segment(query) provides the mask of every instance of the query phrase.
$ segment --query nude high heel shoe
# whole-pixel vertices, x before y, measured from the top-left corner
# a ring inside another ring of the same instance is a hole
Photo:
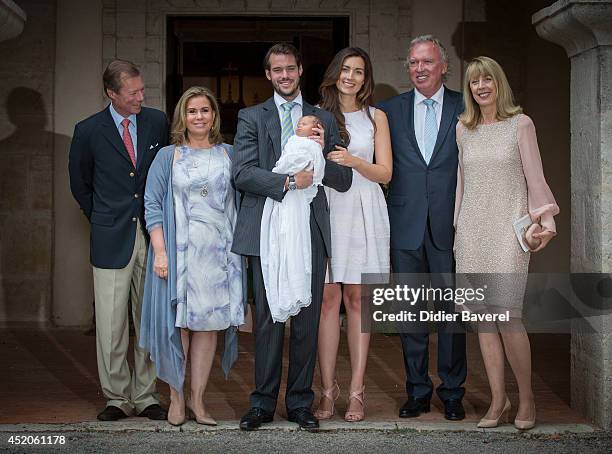
[[[504,417],[507,419],[507,415],[511,407],[511,404],[507,396],[506,401],[501,413],[496,419],[488,419],[482,418],[477,425],[478,428],[493,428],[498,426],[501,418]]]
[[[514,421],[514,425],[517,429],[522,430],[529,430],[535,427],[535,402],[533,405],[534,412],[533,410],[534,418],[533,420],[523,420],[515,419]]]
[[[189,409],[191,417],[199,424],[213,426],[217,426],[218,424],[216,420],[209,416],[203,415],[198,415],[193,409],[190,404],[190,402],[187,403],[187,408]]]
[[[317,409],[313,415],[319,420],[324,420],[331,419],[335,414],[335,403],[338,398],[340,394],[340,389],[338,384],[335,379],[332,387],[328,389],[321,389],[321,397],[329,400],[332,404],[331,410],[325,410]]]
[[[355,399],[361,404],[362,410],[360,411],[347,411],[344,417],[345,421],[350,422],[357,422],[362,421],[365,417],[364,409],[365,405],[364,403],[365,395],[365,385],[358,391],[350,391],[347,402],[347,406],[351,399]]]
[[[168,423],[174,426],[180,426],[185,423],[186,419],[185,403],[184,399],[179,398],[178,402],[171,398],[171,400],[167,415],[167,419]]]
[[[167,418],[168,423],[174,426],[180,426],[185,423],[186,419],[185,410],[184,404],[182,409],[175,410],[172,403],[171,403],[168,411]]]

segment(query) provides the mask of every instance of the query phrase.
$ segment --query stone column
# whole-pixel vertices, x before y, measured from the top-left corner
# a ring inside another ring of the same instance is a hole
[[[540,36],[561,46],[566,50],[571,63],[570,120],[571,126],[571,272],[612,273],[612,28],[612,0],[560,0],[533,15],[532,22]],[[612,428],[612,315],[591,318],[589,322],[595,332],[589,335],[584,328],[587,322],[575,323],[572,328],[571,357],[571,394],[572,406],[597,424],[605,428]]]

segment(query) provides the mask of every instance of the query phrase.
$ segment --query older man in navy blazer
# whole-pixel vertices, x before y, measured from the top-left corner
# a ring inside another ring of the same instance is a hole
[[[76,125],[69,155],[69,172],[72,193],[91,225],[90,258],[93,267],[98,371],[103,393],[107,399],[107,406],[97,417],[104,421],[114,421],[134,413],[153,419],[166,419],[166,412],[160,407],[155,388],[155,369],[147,353],[138,346],[138,338],[134,343],[135,368],[132,374],[127,361],[128,341],[128,309],[130,301],[137,338],[139,334],[141,306],[145,272],[148,235],[144,229],[143,195],[148,170],[158,150],[167,144],[168,126],[166,115],[158,110],[142,107],[144,96],[144,84],[138,68],[130,62],[116,59],[108,65],[103,77],[105,92],[111,101],[108,107]]]
[[[444,87],[443,79],[448,69],[448,57],[442,44],[431,35],[416,37],[410,44],[407,66],[414,89],[383,102],[380,106],[388,117],[392,141],[394,164],[388,203],[391,232],[391,260],[393,273],[432,273],[432,286],[441,285],[443,280],[437,273],[454,273],[453,243],[454,239],[453,219],[458,159],[455,129],[458,117],[463,109],[461,94]],[[438,374],[442,384],[436,390],[445,407],[445,417],[450,420],[462,420],[465,416],[462,401],[466,376],[465,335],[452,324],[438,324]],[[406,386],[408,401],[400,408],[399,417],[414,417],[429,411],[433,387],[428,372],[428,349],[429,335],[426,322],[414,324],[400,334],[407,377]],[[445,305],[437,302],[436,309],[453,311],[452,302]],[[426,301],[417,303],[417,310],[426,308]],[[415,277],[410,281],[418,285],[419,279]]]

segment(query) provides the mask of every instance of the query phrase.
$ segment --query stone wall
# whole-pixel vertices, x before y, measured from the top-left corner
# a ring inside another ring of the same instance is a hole
[[[14,39],[0,42],[0,127],[0,321],[49,321],[51,309],[51,268],[53,248],[53,132],[53,87],[55,60],[55,1],[19,0],[19,6],[28,14],[23,33]]]
[[[270,15],[313,16],[348,16],[351,23],[350,42],[367,50],[370,54],[376,73],[376,83],[389,85],[397,91],[403,91],[409,88],[409,82],[402,65],[405,59],[406,45],[411,33],[410,1],[394,0],[330,0],[326,1],[312,0],[277,1],[273,0],[230,0],[221,2],[216,0],[153,0],[149,1],[113,0],[103,0],[103,58],[105,64],[114,58],[123,58],[134,61],[143,68],[148,105],[162,109],[165,105],[164,80],[165,72],[165,27],[167,15]]]
[[[54,162],[54,204],[55,226],[53,272],[53,300],[52,321],[59,326],[77,326],[90,324],[93,316],[93,282],[92,271],[89,261],[90,229],[89,224],[72,195],[69,187],[68,164],[69,149],[75,124],[104,108],[108,101],[102,96],[102,37],[101,0],[57,0],[56,27],[56,52],[54,118],[55,145]]]

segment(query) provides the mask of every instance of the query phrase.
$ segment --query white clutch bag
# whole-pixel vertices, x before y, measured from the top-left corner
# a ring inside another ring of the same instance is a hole
[[[535,244],[531,247],[530,247],[526,239],[527,236],[533,240],[534,238],[532,237],[533,233],[538,233],[542,231],[541,225],[537,223],[533,223],[529,215],[525,215],[513,223],[514,230],[518,241],[522,248],[525,253],[539,246],[540,242],[538,239]]]
[[[530,249],[525,240],[525,235],[528,228],[532,225],[532,221],[528,213],[514,222],[513,225],[516,236],[519,243],[524,252],[528,252]]]

